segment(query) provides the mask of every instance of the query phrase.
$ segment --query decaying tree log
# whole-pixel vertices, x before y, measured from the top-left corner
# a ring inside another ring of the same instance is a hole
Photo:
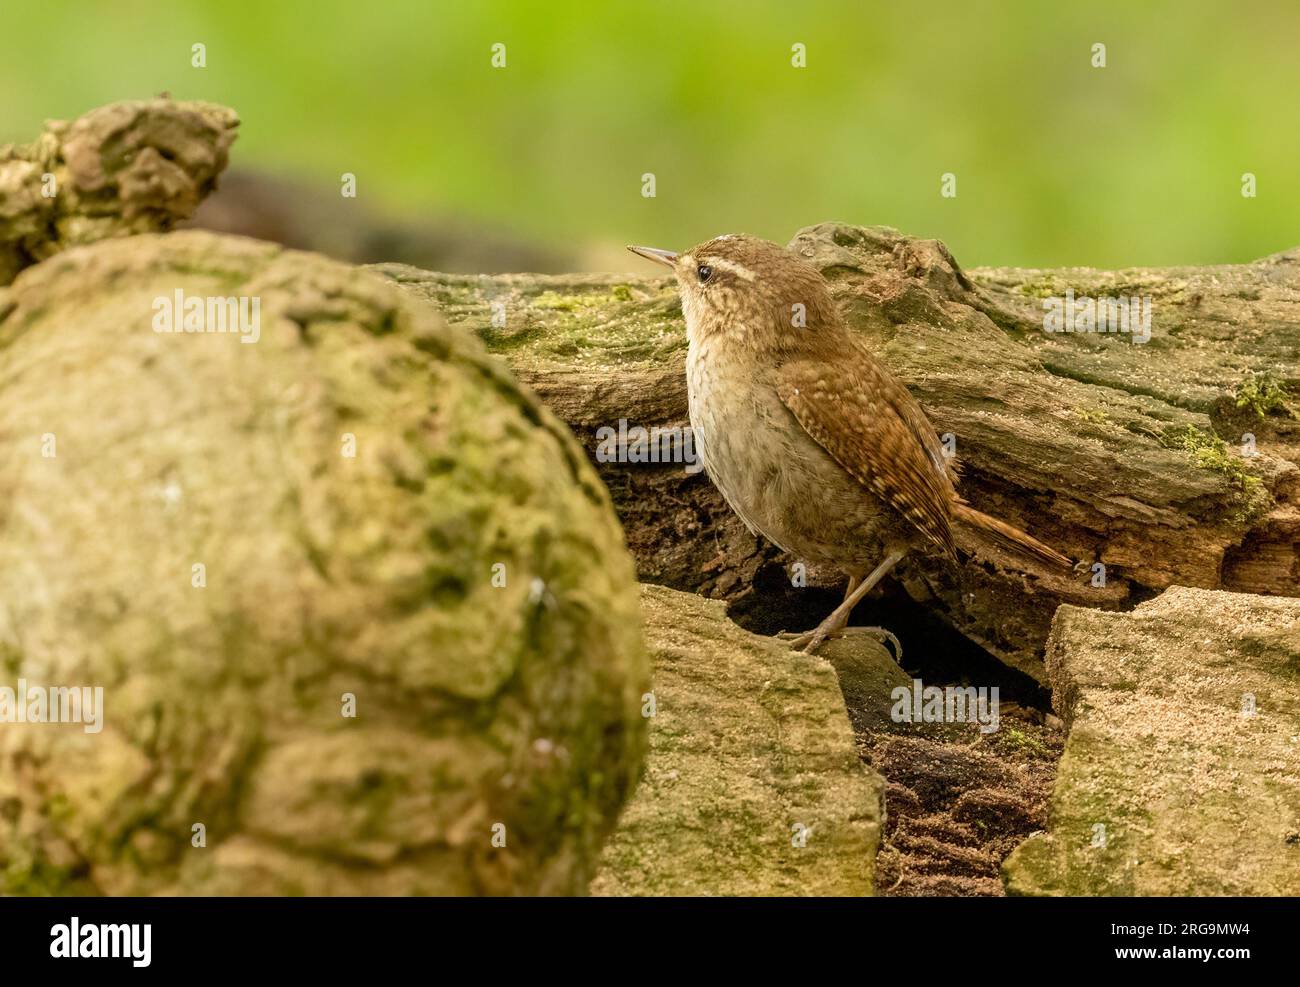
[[[0,145],[0,285],[10,284],[19,271],[68,247],[131,234],[166,231],[189,216],[215,185],[217,175],[225,168],[239,119],[233,110],[213,103],[176,101],[163,97],[151,100],[118,102],[92,110],[73,122],[48,121],[40,138],[27,145]]]
[[[899,569],[905,591],[1005,661],[1042,680],[1041,651],[1059,603],[1126,610],[1172,584],[1300,596],[1300,368],[1300,249],[1244,265],[1103,272],[1091,269],[962,271],[939,241],[912,239],[889,229],[822,224],[797,233],[790,246],[824,271],[849,320],[923,404],[939,432],[948,435],[964,471],[960,490],[976,507],[1019,525],[1080,561],[1074,574],[1028,573],[990,546],[955,568],[938,560],[912,558]],[[489,277],[444,276],[395,264],[375,269],[440,306],[450,320],[473,329],[569,424],[595,459],[600,429],[686,425],[683,325],[673,283],[650,277],[513,275]],[[703,593],[792,626],[798,591],[780,569],[796,562],[750,536],[703,475],[676,463],[601,462],[644,580]],[[1139,344],[1132,333],[1045,332],[1045,313],[1072,297],[1150,297],[1150,340]],[[830,585],[835,575],[810,571],[809,585]]]

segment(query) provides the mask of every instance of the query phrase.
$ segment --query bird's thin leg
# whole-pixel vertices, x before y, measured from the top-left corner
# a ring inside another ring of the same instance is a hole
[[[812,653],[828,638],[841,632],[846,624],[850,613],[857,603],[887,575],[905,555],[905,550],[897,550],[889,553],[881,563],[847,595],[844,600],[817,628],[791,641],[790,647]]]
[[[903,653],[902,645],[898,637],[886,628],[877,626],[843,626],[836,635],[841,637],[856,636],[865,636],[870,637],[882,645],[888,644],[893,652],[894,660],[901,664]],[[846,600],[861,580],[851,573],[846,593]]]
[[[844,599],[847,600],[861,581],[862,577],[849,573],[845,591]]]

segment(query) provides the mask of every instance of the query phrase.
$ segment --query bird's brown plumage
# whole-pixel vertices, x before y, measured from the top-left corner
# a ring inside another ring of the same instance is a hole
[[[689,336],[688,381],[692,422],[708,473],[742,518],[788,550],[808,557],[837,558],[851,573],[865,561],[864,546],[854,543],[861,533],[878,539],[891,550],[926,541],[956,559],[954,525],[978,529],[1006,548],[1053,566],[1070,566],[1070,560],[1017,529],[968,507],[953,485],[957,475],[922,407],[844,322],[819,271],[802,258],[770,242],[747,236],[726,236],[707,241],[675,257],[671,265],[680,283]],[[827,472],[830,460],[844,473]]]
[[[941,449],[932,427],[917,428],[915,400],[863,350],[835,362],[820,360],[797,360],[786,364],[779,372],[778,394],[811,437],[863,486],[894,508],[934,544],[955,560],[956,552],[950,525],[950,506],[956,495]]]

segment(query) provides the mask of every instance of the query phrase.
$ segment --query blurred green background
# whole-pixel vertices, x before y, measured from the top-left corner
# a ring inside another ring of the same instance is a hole
[[[586,266],[631,270],[617,246],[634,241],[678,248],[721,232],[746,231],[784,241],[800,226],[828,219],[884,225],[945,240],[963,264],[1118,266],[1243,261],[1300,244],[1300,2],[1094,2],[1078,6],[1029,0],[999,3],[735,2],[431,0],[190,0],[186,3],[5,0],[0,29],[0,142],[30,140],[46,117],[70,118],[106,101],[170,93],[231,104],[244,120],[232,162],[303,181],[335,197],[343,171],[357,174],[359,201],[390,216],[458,216],[479,225],[570,252]],[[940,175],[957,175],[957,198],[940,197]],[[1258,198],[1241,196],[1241,174],[1257,175]],[[1091,67],[1091,45],[1107,45],[1107,68]],[[194,42],[207,46],[207,68],[189,65]],[[491,45],[506,44],[507,67],[491,67]],[[807,68],[790,65],[794,43],[806,45]],[[644,172],[657,176],[657,197],[640,194]]]

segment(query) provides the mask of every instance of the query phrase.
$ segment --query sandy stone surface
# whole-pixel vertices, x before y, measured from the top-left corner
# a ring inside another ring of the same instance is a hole
[[[1300,600],[1174,587],[1126,615],[1063,607],[1056,619],[1047,652],[1056,709],[1070,729],[1051,804],[1049,828],[1021,845],[1005,864],[1004,875],[1010,893],[1052,895],[1300,895]]]
[[[654,715],[650,720],[650,749],[642,782],[606,847],[592,893],[602,895],[871,895],[874,865],[883,820],[881,779],[860,762],[833,667],[825,660],[789,650],[781,643],[746,632],[727,619],[723,604],[661,587],[645,586],[641,594],[653,664]]]

